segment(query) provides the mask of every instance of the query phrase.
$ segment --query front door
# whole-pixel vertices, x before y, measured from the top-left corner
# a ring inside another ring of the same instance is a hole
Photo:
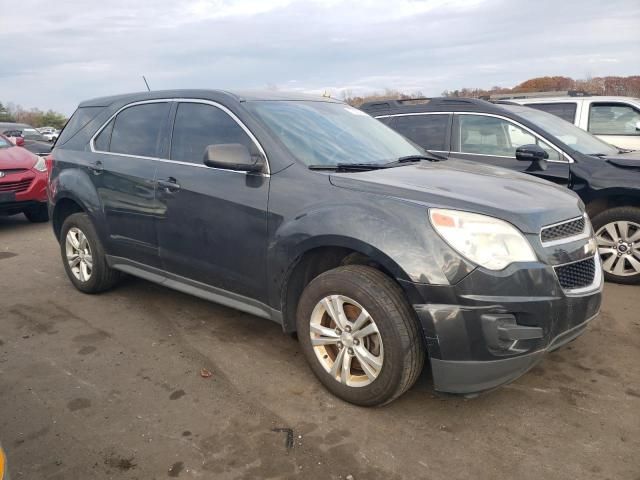
[[[125,108],[100,131],[94,140],[92,157],[88,166],[92,180],[99,195],[103,210],[108,238],[106,249],[110,255],[124,258],[155,267],[160,267],[160,263],[155,226],[155,218],[160,214],[159,205],[155,197],[155,183],[156,163],[154,159],[160,157],[166,149],[165,141],[168,122],[170,103],[165,101],[140,104]]]
[[[176,275],[246,297],[265,302],[267,230],[267,211],[269,176],[261,173],[251,173],[206,167],[203,163],[206,147],[210,145],[239,143],[247,146],[254,155],[261,155],[261,149],[230,112],[221,106],[205,102],[182,101],[176,105],[169,159],[158,163],[157,177],[158,185],[157,194],[164,213],[157,223],[158,241],[165,270]]]
[[[565,158],[548,143],[530,131],[506,119],[490,115],[478,114],[455,114],[451,143],[451,156],[462,158],[532,174],[553,182],[564,185],[568,185],[569,175],[569,164]],[[532,170],[531,162],[517,160],[515,154],[516,148],[527,144],[536,144],[543,148],[549,155],[546,170]]]

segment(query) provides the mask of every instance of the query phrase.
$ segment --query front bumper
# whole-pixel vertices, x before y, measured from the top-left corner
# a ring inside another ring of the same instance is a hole
[[[47,172],[42,172],[35,170],[25,170],[25,171],[4,176],[0,181],[0,213],[7,214],[19,213],[27,209],[47,202]]]
[[[414,283],[409,286],[424,303],[413,303],[423,330],[432,368],[435,390],[452,393],[475,393],[494,388],[517,378],[538,363],[546,352],[556,349],[583,333],[587,325],[598,314],[601,304],[602,278],[599,274],[593,284],[578,295],[565,292],[560,285],[552,267],[541,263],[514,264],[499,272],[478,268],[458,283],[450,286],[433,286]]]

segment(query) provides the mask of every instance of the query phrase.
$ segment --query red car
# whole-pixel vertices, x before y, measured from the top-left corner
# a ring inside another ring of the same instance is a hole
[[[35,155],[23,147],[12,143],[7,137],[0,135],[0,215],[12,215],[22,213],[32,222],[48,222],[47,197],[46,189],[48,176],[45,159]]]

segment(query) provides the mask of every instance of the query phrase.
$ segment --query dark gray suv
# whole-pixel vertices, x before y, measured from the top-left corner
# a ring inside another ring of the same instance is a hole
[[[399,396],[415,382],[428,354],[436,390],[457,393],[481,392],[515,379],[539,361],[545,353],[579,336],[601,307],[602,273],[589,221],[576,194],[531,176],[465,161],[432,156],[361,111],[331,99],[272,93],[262,94],[188,90],[134,94],[84,101],[64,129],[48,162],[50,211],[67,275],[79,291],[97,293],[113,287],[124,272],[275,321],[287,332],[295,332],[310,366],[321,382],[338,397],[360,405],[381,405]]]

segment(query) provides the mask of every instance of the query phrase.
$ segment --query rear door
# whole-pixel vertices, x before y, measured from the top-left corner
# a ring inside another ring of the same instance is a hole
[[[101,200],[108,233],[107,253],[154,267],[161,267],[155,225],[155,219],[163,213],[155,197],[155,183],[156,163],[154,159],[164,156],[167,149],[167,133],[170,105],[168,101],[152,101],[130,106],[122,110],[102,128],[94,139],[92,147],[94,151],[92,162],[89,166],[91,177]]]
[[[450,149],[451,113],[417,113],[411,114],[394,116],[393,128],[406,137],[415,143],[428,150],[438,153],[448,154]]]
[[[620,102],[604,102],[592,101],[589,106],[588,131],[606,142],[619,147],[634,150],[640,150],[640,106],[635,106],[631,104]]]
[[[455,113],[451,141],[451,156],[470,160],[532,174],[559,184],[567,185],[569,177],[569,163],[561,153],[538,135],[525,127],[509,119],[490,114],[470,113]],[[543,148],[549,155],[546,170],[530,171],[531,163],[517,160],[515,154],[516,148],[527,144],[536,144]]]
[[[163,212],[157,223],[160,251],[165,271],[210,286],[229,292],[265,302],[267,227],[267,207],[270,175],[206,167],[203,162],[206,147],[210,145],[240,143],[247,146],[253,155],[265,154],[257,141],[231,112],[222,105],[203,101],[182,101],[176,104],[169,159],[157,164],[158,198]]]

